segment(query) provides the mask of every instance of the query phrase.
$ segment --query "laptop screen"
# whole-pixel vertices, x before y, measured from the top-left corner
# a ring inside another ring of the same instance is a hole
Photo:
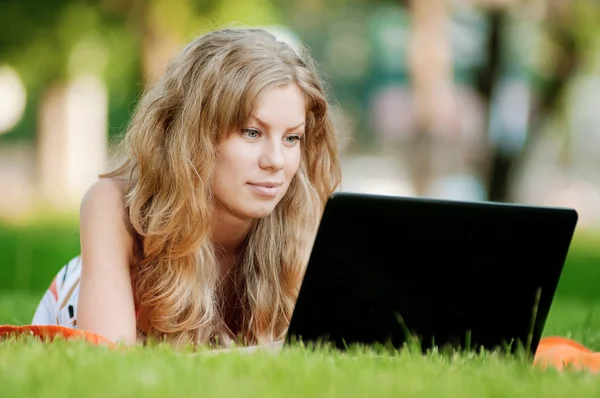
[[[577,221],[575,210],[488,203],[476,203],[344,193],[336,193],[328,203],[317,235],[288,333],[288,340],[300,338],[304,342],[326,341],[340,348],[356,344],[390,343],[399,348],[411,336],[419,338],[423,350],[446,347],[490,350],[511,347],[512,353],[521,344],[534,352],[541,336]]]

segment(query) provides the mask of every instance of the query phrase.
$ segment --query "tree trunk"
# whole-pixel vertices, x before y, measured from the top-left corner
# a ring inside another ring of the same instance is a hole
[[[40,191],[40,200],[58,208],[71,209],[79,204],[84,193],[97,179],[97,175],[105,171],[107,156],[107,116],[108,96],[104,84],[98,76],[86,75],[67,83],[57,83],[51,86],[44,95],[40,104],[38,121],[38,184]]]
[[[145,85],[151,85],[157,81],[166,69],[168,63],[177,52],[181,43],[175,35],[170,29],[164,27],[165,23],[162,21],[158,11],[152,8],[154,4],[148,3],[143,10],[143,16],[141,16],[140,39],[141,50],[142,74],[145,80]]]
[[[488,64],[482,75],[482,79],[480,80],[479,89],[484,99],[486,105],[487,117],[488,123],[491,116],[491,107],[494,91],[498,86],[497,82],[499,78],[501,61],[502,41],[502,28],[504,20],[503,10],[494,10],[489,15],[490,28],[487,45]],[[497,150],[492,150],[488,180],[488,200],[493,201],[506,201],[509,187],[509,178],[514,158],[506,156]]]
[[[457,131],[453,86],[453,69],[448,24],[449,9],[446,0],[421,0],[411,2],[410,9],[412,16],[412,28],[410,41],[409,62],[417,130],[410,148],[410,166],[415,194],[419,196],[427,195],[432,182],[439,179],[456,168],[460,155],[458,148]]]

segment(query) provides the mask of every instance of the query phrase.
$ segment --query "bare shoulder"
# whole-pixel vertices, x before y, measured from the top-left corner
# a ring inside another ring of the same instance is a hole
[[[126,183],[122,180],[111,178],[102,178],[92,185],[87,191],[83,197],[81,204],[81,210],[89,208],[102,207],[105,211],[110,209],[124,211],[125,207],[125,203],[124,198],[126,194]]]

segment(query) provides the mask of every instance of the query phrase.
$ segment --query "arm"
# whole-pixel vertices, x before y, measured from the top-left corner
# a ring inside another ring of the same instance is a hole
[[[133,254],[133,239],[126,226],[124,200],[124,191],[117,180],[103,179],[93,185],[84,196],[80,210],[80,237],[82,265],[77,317],[80,329],[101,335],[113,341],[130,345],[136,343],[136,319],[130,273],[130,266]]]
[[[247,352],[253,352],[261,350],[278,351],[282,349],[284,344],[284,340],[276,341],[259,345],[226,348],[215,349],[208,352],[212,354],[238,351],[246,353]]]

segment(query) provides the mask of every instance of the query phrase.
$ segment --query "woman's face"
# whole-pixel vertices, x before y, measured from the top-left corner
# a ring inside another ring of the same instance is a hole
[[[254,219],[268,216],[285,194],[291,181],[299,167],[301,159],[301,142],[305,129],[305,104],[303,94],[295,83],[271,89],[260,97],[257,112],[241,130],[233,132],[219,144],[219,157],[213,186],[213,190],[220,212],[226,212],[240,219]]]

